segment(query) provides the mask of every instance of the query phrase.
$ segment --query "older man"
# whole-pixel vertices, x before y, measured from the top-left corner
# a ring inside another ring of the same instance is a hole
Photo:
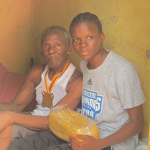
[[[2,108],[5,110],[21,111],[32,99],[36,92],[36,99],[38,104],[36,109],[33,111],[33,115],[29,115],[21,114],[9,111],[4,111],[0,113],[0,140],[1,150],[6,150],[11,142],[12,140],[25,137],[30,134],[33,134],[40,131],[44,130],[48,130],[48,119],[47,117],[50,112],[51,108],[57,105],[62,105],[67,104],[69,108],[75,110],[79,103],[81,99],[82,87],[82,76],[76,69],[74,65],[69,62],[69,54],[71,53],[72,49],[70,45],[70,41],[68,32],[64,28],[56,26],[48,27],[42,34],[41,43],[41,53],[45,60],[47,64],[45,65],[39,65],[32,67],[28,75],[25,83],[13,102],[7,105],[0,104],[0,108]]]

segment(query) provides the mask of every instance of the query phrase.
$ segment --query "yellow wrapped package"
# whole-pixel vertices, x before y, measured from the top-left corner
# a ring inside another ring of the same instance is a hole
[[[61,109],[61,110],[53,112],[52,111],[49,115],[49,129],[57,136],[62,139],[66,141],[69,141],[68,136],[71,135],[75,134],[80,135],[88,135],[92,136],[96,139],[99,139],[99,135],[100,135],[99,129],[96,124],[89,119],[83,115],[72,110],[68,109]]]

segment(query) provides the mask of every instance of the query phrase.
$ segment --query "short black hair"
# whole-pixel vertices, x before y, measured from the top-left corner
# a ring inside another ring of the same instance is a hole
[[[102,27],[101,23],[99,19],[96,15],[89,12],[86,12],[78,14],[76,17],[75,16],[70,25],[70,27],[69,31],[71,35],[71,31],[73,27],[73,26],[81,22],[91,22],[95,24],[98,28],[98,33],[100,34],[102,31]]]

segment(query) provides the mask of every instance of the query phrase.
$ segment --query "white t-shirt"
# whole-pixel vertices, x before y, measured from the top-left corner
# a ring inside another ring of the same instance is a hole
[[[102,139],[112,134],[118,130],[128,122],[129,122],[129,116],[126,109],[132,108],[141,105],[145,100],[141,87],[136,68],[129,62],[120,56],[111,51],[110,51],[108,55],[104,61],[102,65],[92,70],[88,70],[87,65],[88,62],[84,60],[81,61],[81,68],[83,75],[83,80],[82,103],[82,113],[93,121],[97,124],[100,130],[100,138]],[[122,142],[118,143],[114,145],[111,145],[114,150],[136,150],[138,142],[138,138],[136,135]]]

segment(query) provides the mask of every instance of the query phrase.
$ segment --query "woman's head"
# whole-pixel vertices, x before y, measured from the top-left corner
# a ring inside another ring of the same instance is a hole
[[[94,14],[87,12],[83,13],[78,14],[76,17],[75,16],[71,23],[70,26],[70,27],[69,31],[71,35],[73,27],[79,23],[84,22],[92,22],[93,23],[97,26],[98,32],[99,35],[102,31],[102,26],[100,21],[98,17]]]
[[[82,13],[76,16],[72,21],[70,27],[70,34],[72,39],[72,43],[73,47],[76,52],[82,59],[90,61],[96,58],[97,60],[97,58],[99,59],[105,50],[104,51],[103,45],[102,45],[105,38],[105,37],[102,31],[102,27],[100,22],[97,16],[88,12],[84,13]]]

